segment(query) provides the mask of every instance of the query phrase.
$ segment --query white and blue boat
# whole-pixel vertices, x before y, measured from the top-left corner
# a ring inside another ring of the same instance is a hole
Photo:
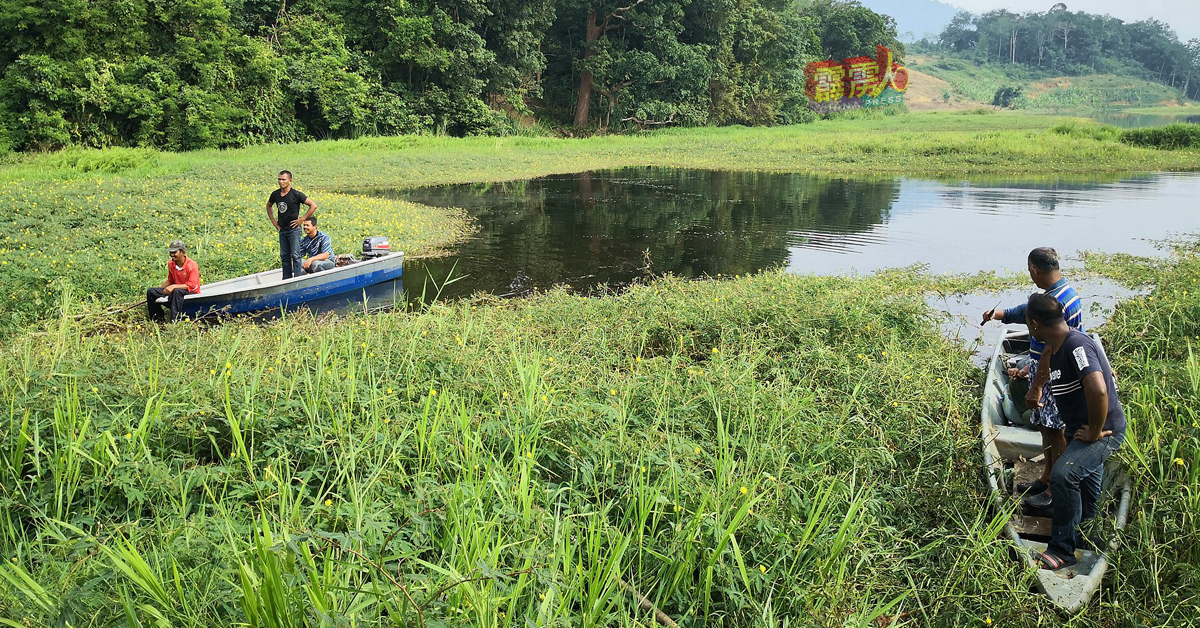
[[[193,318],[211,315],[234,315],[276,309],[285,310],[314,301],[356,292],[374,285],[399,279],[403,273],[404,252],[391,252],[388,240],[382,237],[370,237],[363,241],[363,260],[355,260],[327,271],[284,279],[279,268],[245,276],[202,285],[200,294],[185,296],[183,308],[184,315]],[[168,300],[164,297],[157,301],[165,305]]]

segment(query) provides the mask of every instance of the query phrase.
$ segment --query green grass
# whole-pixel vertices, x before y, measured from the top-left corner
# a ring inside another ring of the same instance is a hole
[[[1044,598],[1027,593],[1032,576],[1011,559],[980,482],[977,425],[981,378],[962,348],[941,337],[921,294],[991,282],[985,277],[945,282],[899,271],[861,279],[801,277],[772,272],[725,281],[661,280],[612,297],[588,299],[555,292],[520,301],[459,302],[419,312],[358,316],[333,324],[302,317],[267,326],[237,323],[206,329],[186,324],[146,328],[130,319],[115,331],[67,316],[9,342],[0,361],[0,402],[8,410],[0,433],[0,608],[19,625],[319,625],[644,626],[653,622],[619,583],[625,581],[688,626],[873,626],[900,617],[899,625],[1039,626],[1060,622]],[[1154,294],[1121,304],[1105,333],[1133,430],[1121,455],[1132,466],[1135,513],[1103,595],[1067,625],[1188,625],[1200,600],[1196,579],[1200,555],[1200,433],[1194,401],[1200,393],[1200,258],[1187,248],[1169,263],[1092,258],[1089,267],[1130,281],[1154,277]]]
[[[879,614],[953,623],[1046,612],[1044,603],[1011,586],[1028,580],[1008,558],[985,513],[974,460],[978,376],[960,349],[938,335],[921,299],[922,282],[904,273],[851,281],[770,273],[724,282],[660,281],[611,298],[586,299],[557,292],[520,302],[444,304],[418,314],[361,315],[332,326],[301,318],[270,326],[232,324],[206,330],[186,324],[101,334],[69,317],[11,342],[0,365],[0,403],[10,410],[1,433],[0,602],[21,625],[69,621],[74,626],[150,623],[179,626],[418,625],[644,625],[651,621],[616,580],[622,578],[686,625],[871,625]]]
[[[1200,168],[1200,149],[1162,151],[1131,146],[1107,137],[1062,134],[1049,130],[1063,119],[1005,113],[992,115],[918,114],[835,120],[783,128],[676,129],[636,136],[597,137],[588,139],[397,137],[176,154],[124,149],[13,156],[0,169],[0,204],[10,218],[0,244],[0,329],[12,330],[51,314],[58,294],[68,287],[100,308],[137,300],[144,287],[162,282],[166,243],[178,237],[187,241],[207,283],[276,265],[277,241],[263,213],[277,170],[293,169],[298,187],[312,195],[339,252],[350,252],[363,235],[386,234],[412,255],[449,247],[471,229],[462,213],[372,197],[375,189],[467,182],[519,179],[548,174],[635,165],[827,173],[831,175],[1041,178]]]

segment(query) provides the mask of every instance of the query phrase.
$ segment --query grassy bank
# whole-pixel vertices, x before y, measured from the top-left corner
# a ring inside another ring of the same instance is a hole
[[[932,283],[904,272],[850,280],[766,274],[719,282],[660,281],[609,299],[585,299],[556,292],[519,302],[442,304],[422,313],[353,317],[333,326],[301,318],[270,326],[232,324],[205,330],[187,324],[99,335],[70,318],[9,343],[0,362],[0,401],[8,411],[0,436],[0,608],[19,625],[375,625],[594,626],[653,624],[621,583],[634,587],[685,626],[1059,625],[1060,621],[1010,557],[980,483],[977,434],[980,375],[961,348],[940,336],[921,295]],[[1186,625],[1198,602],[1200,450],[1194,405],[1200,373],[1191,339],[1200,334],[1199,260],[1194,255],[1154,268],[1138,260],[1104,261],[1124,277],[1157,280],[1154,294],[1121,305],[1106,331],[1134,430],[1122,454],[1135,472],[1135,515],[1107,589],[1072,625]]]
[[[519,179],[547,174],[636,165],[809,172],[848,175],[1055,177],[1200,168],[1200,150],[1156,150],[1129,146],[1104,133],[1057,133],[1050,130],[1060,119],[1004,113],[987,115],[929,114],[829,121],[785,128],[678,129],[644,135],[581,139],[396,137],[178,154],[135,150],[78,151],[13,157],[0,170],[0,203],[12,218],[0,241],[0,328],[14,329],[50,314],[58,294],[69,285],[76,298],[91,298],[101,307],[137,299],[143,287],[162,282],[165,243],[179,236],[189,243],[207,282],[268,268],[277,263],[277,243],[264,215],[265,198],[273,187],[274,172],[286,167],[296,172],[296,186],[312,195],[339,252],[352,252],[359,239],[368,234],[387,234],[412,255],[448,246],[470,229],[461,213],[368,196],[373,189],[462,182]]]

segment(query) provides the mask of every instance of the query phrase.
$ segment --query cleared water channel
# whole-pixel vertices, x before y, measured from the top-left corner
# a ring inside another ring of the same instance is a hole
[[[406,263],[403,284],[409,301],[440,291],[440,298],[458,298],[482,291],[511,297],[561,284],[584,293],[623,285],[650,274],[672,273],[688,277],[742,274],[779,266],[793,273],[850,274],[921,264],[933,272],[1024,271],[1027,250],[1035,246],[1053,246],[1069,260],[1085,250],[1142,255],[1161,254],[1154,242],[1196,231],[1200,178],[1199,173],[1166,173],[1099,179],[1029,183],[999,180],[936,181],[900,178],[829,178],[802,174],[632,168],[550,176],[526,181],[459,185],[405,190],[356,190],[433,205],[465,208],[478,223],[478,232],[449,256]],[[973,295],[930,301],[936,307],[961,317],[962,324],[947,333],[968,336],[979,310],[1022,298],[1024,290],[1002,295]],[[1125,292],[1110,282],[1091,281],[1080,287],[1088,297],[1108,307]],[[374,305],[386,304],[399,286],[380,286],[370,295]],[[1096,311],[1090,324],[1097,325],[1104,311]]]

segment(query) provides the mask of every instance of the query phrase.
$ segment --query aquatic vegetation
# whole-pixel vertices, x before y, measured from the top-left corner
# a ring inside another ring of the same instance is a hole
[[[1012,178],[1200,168],[1200,151],[1140,149],[1103,134],[1061,132],[1061,118],[1004,113],[988,116],[921,114],[854,120],[833,120],[791,127],[678,129],[640,135],[580,139],[404,136],[185,153],[159,153],[131,149],[80,150],[14,157],[0,168],[0,205],[12,219],[0,239],[0,329],[13,329],[51,313],[57,295],[69,284],[77,298],[87,297],[104,306],[136,300],[143,287],[161,282],[165,259],[161,246],[178,237],[188,242],[207,282],[273,266],[277,259],[275,235],[265,220],[263,205],[274,184],[274,173],[285,167],[296,172],[296,186],[312,194],[321,206],[322,224],[343,251],[367,234],[390,234],[410,255],[448,246],[470,230],[460,213],[371,198],[371,189],[468,182],[516,180],[548,174],[637,165],[828,173],[839,175],[960,177],[971,173]]]
[[[1022,577],[976,507],[983,494],[973,471],[977,378],[962,349],[939,336],[910,274],[850,281],[768,273],[726,281],[661,280],[606,299],[583,298],[556,291],[518,302],[463,302],[419,312],[352,317],[331,325],[301,317],[266,326],[237,323],[204,330],[186,324],[95,334],[71,317],[52,321],[44,332],[15,337],[0,361],[0,400],[10,411],[0,435],[0,471],[7,507],[0,514],[0,544],[9,563],[0,568],[0,603],[34,624],[70,615],[72,625],[102,625],[124,617],[165,617],[173,625],[297,625],[323,617],[362,625],[467,624],[613,625],[644,617],[618,577],[674,617],[708,617],[708,625],[768,624],[765,615],[836,627],[907,612],[938,621],[977,621],[997,608],[1036,608],[1039,602],[1011,591],[998,598],[991,592]],[[988,579],[962,557],[964,550],[986,562]]]

